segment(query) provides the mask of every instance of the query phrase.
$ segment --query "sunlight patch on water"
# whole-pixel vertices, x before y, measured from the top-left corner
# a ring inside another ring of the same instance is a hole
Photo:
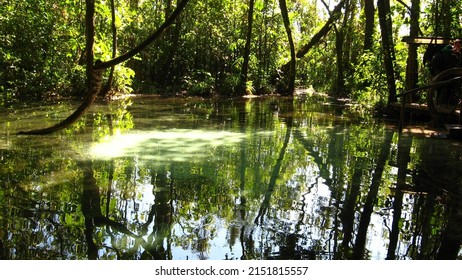
[[[226,145],[229,145],[240,142],[245,136],[245,134],[226,131],[210,131],[202,130],[175,129],[171,130],[161,130],[125,134],[117,135],[110,137],[104,141],[93,145],[90,150],[90,154],[93,158],[106,159],[133,156],[143,159],[150,159],[174,161],[187,161],[193,159],[203,158],[209,156],[213,148]]]

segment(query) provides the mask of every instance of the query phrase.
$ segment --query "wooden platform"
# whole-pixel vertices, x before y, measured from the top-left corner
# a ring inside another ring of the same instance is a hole
[[[446,129],[449,131],[449,137],[452,138],[460,140],[462,140],[462,125],[456,124],[445,124]]]
[[[402,42],[405,42],[409,44],[426,45],[433,44],[438,45],[449,44],[457,38],[437,37],[438,36],[432,37],[426,37],[422,36],[414,37],[406,36],[402,38]]]
[[[430,115],[430,112],[428,108],[427,104],[412,103],[407,103],[409,104],[405,104],[405,111],[409,113],[417,113],[426,114]],[[460,114],[460,110],[459,108],[455,110],[454,109],[455,105],[441,106],[440,104],[438,107],[438,112],[442,114],[453,114],[458,115]],[[402,104],[397,102],[396,103],[392,103],[390,106],[396,111],[400,111],[401,109]]]
[[[426,115],[430,115],[430,112],[428,108],[427,104],[412,103],[408,103],[406,104],[405,105],[405,112],[408,113],[417,113]],[[400,112],[401,110],[402,104],[398,102],[394,102],[396,103],[393,103],[389,106],[396,112]]]

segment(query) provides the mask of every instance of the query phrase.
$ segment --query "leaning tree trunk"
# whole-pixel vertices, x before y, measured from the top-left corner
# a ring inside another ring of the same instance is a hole
[[[287,8],[286,1],[287,0],[279,0],[279,4],[281,11],[286,32],[287,33],[290,50],[291,58],[290,62],[290,66],[287,89],[282,92],[286,94],[288,95],[292,95],[294,93],[295,89],[296,66],[296,56],[294,42],[292,36],[290,25],[290,21]]]
[[[95,69],[104,69],[116,65],[129,59],[136,55],[147,47],[156,40],[166,31],[168,27],[172,25],[176,19],[181,13],[185,7],[189,0],[183,0],[179,2],[176,8],[172,13],[158,29],[146,39],[137,46],[129,51],[109,61],[100,64],[95,66]]]
[[[172,13],[158,29],[145,40],[137,46],[128,52],[107,62],[99,62],[94,65],[94,58],[93,51],[95,28],[94,24],[95,4],[95,0],[86,0],[86,39],[87,69],[87,94],[82,104],[78,107],[76,111],[64,120],[57,124],[47,128],[28,131],[22,131],[17,134],[36,134],[40,135],[49,134],[63,129],[69,126],[78,120],[92,105],[96,99],[101,89],[102,79],[102,74],[105,69],[112,67],[131,58],[143,50],[158,38],[171,25],[180,14],[190,0],[183,0],[178,4],[176,8]]]
[[[346,0],[342,0],[333,10],[330,17],[324,25],[311,39],[308,43],[303,46],[297,51],[295,55],[296,59],[302,58],[308,53],[310,49],[318,43],[323,37],[327,35],[331,28],[333,23],[342,15],[341,10],[345,4]],[[292,61],[285,64],[277,70],[275,74],[273,74],[272,81],[273,85],[277,85],[281,79],[287,73],[288,73],[291,67]]]
[[[331,28],[333,23],[337,20],[339,19],[342,14],[341,10],[344,6],[347,0],[342,0],[342,1],[338,3],[334,9],[330,12],[331,15],[327,21],[324,25],[311,39],[307,44],[303,46],[297,51],[296,56],[297,58],[301,58],[308,53],[311,48],[318,43],[320,39],[327,35]]]
[[[95,10],[95,0],[86,0],[86,60],[86,72],[87,94],[82,103],[73,114],[64,120],[57,124],[47,128],[28,131],[22,131],[17,134],[35,134],[42,135],[51,133],[63,129],[67,127],[79,119],[88,109],[94,102],[98,95],[101,89],[103,69],[94,70],[94,54],[93,50],[95,30],[94,18]]]

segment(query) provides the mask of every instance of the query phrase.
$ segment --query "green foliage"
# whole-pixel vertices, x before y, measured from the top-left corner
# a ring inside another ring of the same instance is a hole
[[[359,57],[357,64],[350,66],[355,70],[351,76],[347,79],[347,84],[351,90],[351,98],[360,105],[359,108],[366,109],[370,109],[378,105],[384,105],[387,100],[386,77],[381,67],[382,62],[380,56],[377,56],[373,51],[363,53],[365,54]]]
[[[128,67],[124,66],[124,64],[120,64],[115,67],[114,75],[114,79],[112,85],[112,89],[119,93],[131,93],[133,90],[132,86],[134,77],[135,77],[135,71]]]
[[[212,92],[227,95],[237,95],[248,27],[248,0],[202,0],[190,2],[177,21],[162,37],[133,59],[116,67],[113,88],[117,92],[162,93],[166,91],[187,91],[191,94],[208,95]],[[46,1],[17,0],[0,4],[0,67],[0,102],[4,103],[16,98],[71,95],[82,96],[85,92],[85,2],[76,0]],[[336,63],[342,63],[346,95],[369,108],[382,104],[387,94],[382,67],[379,34],[380,30],[376,30],[372,53],[364,53],[363,47],[364,33],[364,20],[362,8],[352,3],[348,7],[347,19],[342,17],[332,24],[330,32],[319,40],[305,56],[297,60],[297,85],[301,87],[312,87],[316,90],[333,94],[338,84]],[[247,93],[274,86],[277,79],[277,70],[289,61],[290,53],[278,1],[274,0],[255,0],[249,62],[248,80],[252,81],[252,86],[247,86]],[[121,0],[116,2],[117,53],[121,54],[131,50],[158,28],[175,7],[175,1],[135,1]],[[297,50],[309,42],[325,23],[330,14],[316,0],[288,1],[289,17]],[[422,1],[421,29],[424,35],[462,36],[458,18],[462,8],[452,0],[447,2]],[[396,51],[395,70],[398,89],[403,87],[408,46],[400,41],[409,24],[409,12],[403,5],[392,1],[393,37]],[[96,16],[95,57],[102,60],[109,60],[112,56],[112,25],[110,1],[100,0],[96,2]],[[336,41],[342,33],[344,40],[341,62],[337,62]],[[437,10],[448,17],[434,17]]]
[[[251,95],[255,94],[255,89],[253,85],[253,81],[247,81],[245,85],[245,91],[247,95]]]
[[[185,87],[188,93],[192,95],[203,96],[210,96],[215,90],[214,85],[216,80],[213,78],[211,73],[203,71],[194,71],[191,76],[185,76],[183,82]]]
[[[0,5],[1,12],[0,23],[2,27],[0,38],[0,55],[3,69],[7,69],[0,77],[1,84],[6,85],[5,90],[7,95],[16,97],[33,96],[41,96],[48,93],[53,94],[64,89],[70,89],[71,81],[75,76],[80,74],[76,66],[82,55],[83,29],[81,22],[83,14],[78,12],[82,8],[79,1],[63,1],[56,3],[49,1],[32,1],[20,0]]]
[[[240,83],[240,75],[234,74],[236,75],[231,74],[227,74],[220,82],[217,89],[220,94],[227,96],[234,96],[238,94],[236,91]]]
[[[426,5],[422,5],[424,11],[422,14],[421,27],[424,34],[430,36],[462,37],[462,28],[460,24],[460,16],[462,13],[462,8],[460,4],[457,0],[447,0],[445,1],[429,1]]]

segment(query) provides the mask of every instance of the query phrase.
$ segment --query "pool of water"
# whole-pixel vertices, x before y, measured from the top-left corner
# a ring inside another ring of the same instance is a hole
[[[97,104],[80,120],[69,129],[45,136],[15,135],[19,131],[51,125],[66,117],[78,105],[70,101],[39,106],[32,104],[1,109],[0,158],[0,259],[161,259],[166,260],[205,259],[212,260],[235,259],[261,260],[276,259],[460,259],[462,234],[461,176],[462,146],[460,141],[429,137],[428,133],[399,133],[385,121],[354,116],[346,105],[321,96],[300,96],[293,98],[271,97],[248,99],[159,98],[138,96],[107,104]]]

